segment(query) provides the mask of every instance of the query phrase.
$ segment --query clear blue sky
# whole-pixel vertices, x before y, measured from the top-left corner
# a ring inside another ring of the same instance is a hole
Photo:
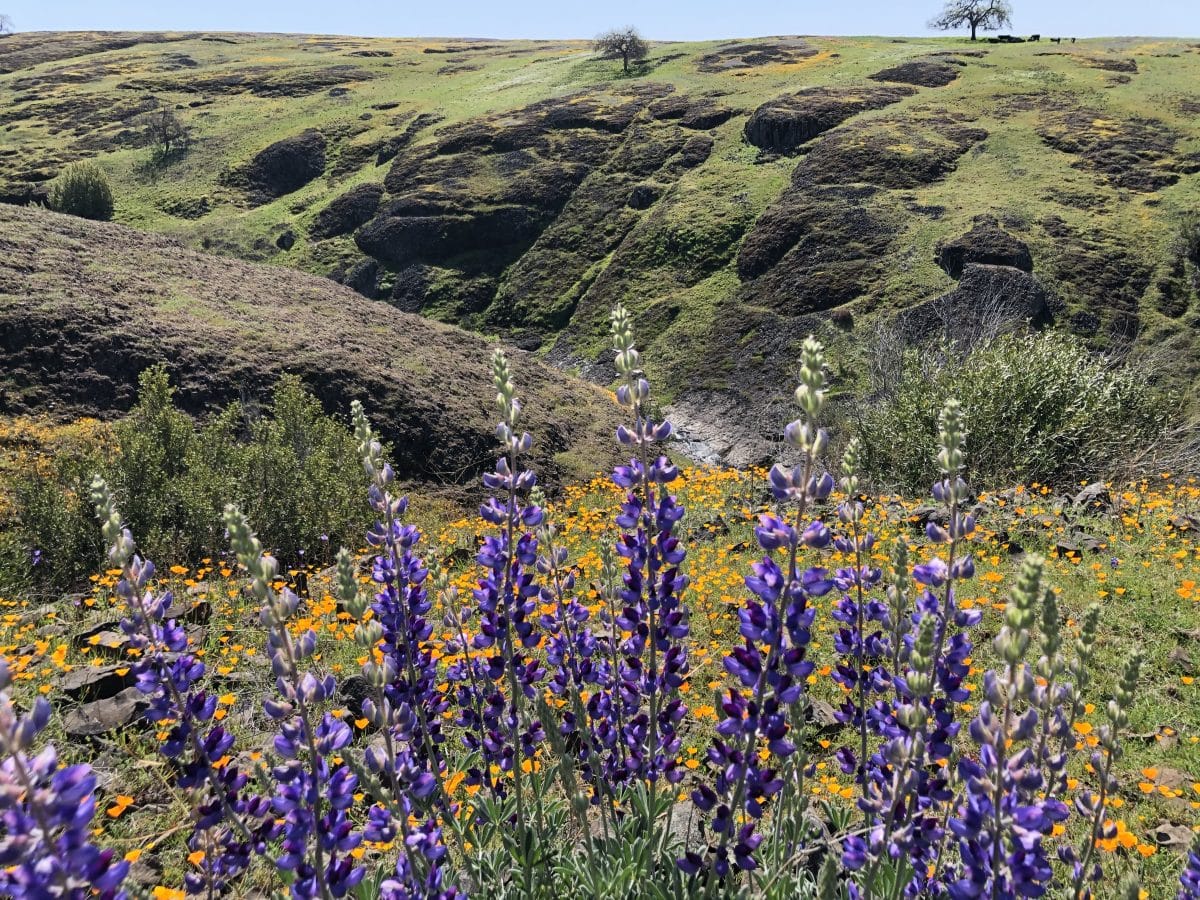
[[[668,2],[549,0],[383,0],[186,0],[0,0],[0,11],[10,14],[18,30],[108,29],[113,30],[229,30],[400,36],[467,36],[505,38],[588,38],[608,28],[632,23],[650,38],[687,40],[784,34],[856,34],[913,35],[926,33],[925,23],[940,7],[940,0],[672,0]],[[1075,36],[1200,36],[1200,0],[1014,0],[1014,33]]]

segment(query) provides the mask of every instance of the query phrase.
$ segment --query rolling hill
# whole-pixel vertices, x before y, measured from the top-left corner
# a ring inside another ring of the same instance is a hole
[[[297,373],[327,408],[345,411],[353,399],[362,400],[378,430],[390,444],[399,475],[432,484],[469,484],[495,457],[494,408],[489,345],[475,335],[373,302],[328,280],[280,268],[214,257],[184,248],[174,239],[44,211],[0,206],[0,415],[39,412],[64,417],[119,414],[134,403],[138,373],[160,359],[167,363],[182,408],[197,415],[231,402],[264,400],[280,374]],[[514,367],[539,474],[556,483],[589,475],[614,460],[619,408],[606,392],[518,353]]]
[[[1199,374],[1200,232],[1187,226],[1200,209],[1200,42],[1143,38],[991,44],[964,40],[794,37],[701,43],[660,43],[629,77],[580,42],[523,42],[195,33],[20,34],[0,39],[0,194],[13,203],[34,200],[66,162],[94,157],[113,179],[119,221],[208,252],[326,275],[383,304],[510,341],[602,384],[610,382],[606,315],[618,299],[635,311],[650,373],[680,419],[702,438],[732,419],[744,433],[775,429],[777,416],[763,414],[786,396],[800,338],[816,331],[844,358],[865,352],[876,327],[947,296],[963,310],[1001,298],[1016,315],[1069,327],[1099,349],[1167,354],[1176,384],[1191,385]],[[161,160],[146,146],[142,118],[167,108],[194,133],[190,149]],[[753,443],[726,435],[717,444],[728,459],[741,463],[761,455]]]

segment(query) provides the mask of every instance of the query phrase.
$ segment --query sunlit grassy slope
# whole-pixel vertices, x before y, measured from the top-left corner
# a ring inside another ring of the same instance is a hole
[[[1152,347],[1168,352],[1174,374],[1187,381],[1196,373],[1192,274],[1180,253],[1180,223],[1200,205],[1200,46],[1191,41],[1124,38],[1060,43],[976,44],[954,37],[930,39],[835,38],[655,44],[647,62],[628,78],[581,42],[511,42],[230,34],[170,34],[150,36],[20,35],[0,41],[0,121],[3,137],[0,179],[10,187],[40,183],[74,157],[95,156],[114,181],[119,222],[177,236],[193,246],[328,274],[364,259],[350,235],[310,241],[312,223],[329,202],[359,184],[381,183],[393,167],[412,159],[418,176],[429,172],[431,148],[465,125],[503,131],[530,106],[558,98],[589,97],[604,107],[639,89],[662,90],[734,111],[726,121],[696,132],[714,139],[705,161],[661,182],[662,195],[647,211],[595,212],[582,189],[523,259],[454,259],[423,268],[425,315],[525,339],[572,365],[595,361],[604,344],[604,317],[617,299],[634,310],[667,397],[702,388],[720,390],[754,379],[730,360],[737,347],[761,356],[763,332],[819,330],[833,305],[859,322],[946,292],[953,282],[933,261],[936,244],[964,233],[978,215],[990,215],[1031,248],[1036,273],[1064,302],[1061,320],[1102,346]],[[748,116],[763,102],[806,88],[879,86],[872,74],[936,54],[956,54],[958,78],[942,87],[921,87],[887,108],[859,113],[833,132],[800,147],[815,159],[762,155],[742,135]],[[324,174],[295,191],[256,207],[230,177],[264,147],[309,129],[319,130],[328,142]],[[775,281],[738,272],[738,250],[769,227],[762,214],[779,206],[817,209],[814,261]],[[941,174],[899,189],[859,170],[864,159],[895,168],[937,146],[948,123],[986,131]],[[134,135],[140,110],[171,107],[195,133],[193,149],[165,165],[154,165]],[[504,176],[453,172],[404,193],[410,205],[435,196],[477,214]],[[832,249],[819,241],[838,226],[843,192],[875,179],[853,203],[871,217],[873,231],[838,236]],[[840,265],[821,263],[819,251],[879,264],[847,286]],[[798,200],[784,195],[798,162],[814,168],[825,193],[804,187]],[[377,165],[379,150],[423,116],[431,117],[395,159]],[[617,236],[580,262],[578,245],[607,222]],[[405,271],[385,263],[377,290],[388,297]],[[537,296],[536,309],[515,326],[505,316],[527,296]],[[799,302],[788,284],[817,284],[816,310]],[[626,131],[625,147],[659,139]],[[297,238],[289,250],[276,245],[285,231]],[[1171,175],[1148,186],[1142,175]]]

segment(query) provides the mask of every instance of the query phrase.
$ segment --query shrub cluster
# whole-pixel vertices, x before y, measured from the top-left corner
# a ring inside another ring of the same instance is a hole
[[[944,397],[957,396],[972,424],[972,474],[980,485],[991,488],[1030,482],[1060,486],[1101,479],[1118,471],[1157,439],[1173,415],[1169,397],[1148,382],[1143,372],[1115,366],[1091,352],[1076,338],[1058,330],[1035,334],[1003,335],[972,350],[960,361],[951,352],[907,351],[881,395],[864,403],[858,415],[866,473],[881,482],[912,490],[931,482],[937,473],[933,462],[938,433],[938,415]]]
[[[52,209],[59,212],[84,218],[105,221],[111,219],[114,211],[113,194],[104,171],[96,163],[82,162],[70,165],[53,183],[49,196],[49,202]]]
[[[148,553],[186,563],[214,556],[227,549],[221,517],[224,504],[233,500],[255,518],[262,539],[277,557],[289,561],[331,562],[337,546],[348,543],[357,546],[367,518],[360,499],[366,481],[354,455],[354,437],[347,427],[327,415],[296,378],[286,376],[277,383],[269,408],[259,412],[235,403],[202,424],[176,408],[166,369],[160,364],[141,373],[138,401],[127,417],[115,425],[115,450],[75,447],[13,478],[14,525],[8,541],[19,547],[19,565],[10,566],[8,577],[32,575],[41,586],[68,590],[94,571],[103,556],[87,495],[91,476],[99,471],[122,500],[123,513]],[[31,553],[38,565],[29,567]]]
[[[947,512],[925,532],[940,554],[913,566],[904,537],[886,555],[868,530],[859,481],[863,445],[851,440],[834,476],[828,466],[823,348],[811,338],[804,344],[797,418],[783,432],[799,463],[772,467],[767,483],[775,504],[755,529],[762,555],[747,574],[739,640],[723,659],[729,682],[715,697],[720,719],[701,770],[679,764],[689,668],[686,552],[676,530],[684,511],[670,490],[679,473],[659,449],[672,427],[648,416],[650,395],[625,311],[612,317],[620,402],[630,415],[616,435],[631,457],[611,474],[625,494],[594,605],[587,599],[524,459],[531,446],[507,359],[494,355],[501,456],[485,479],[477,589],[464,599],[422,560],[419,530],[404,521],[408,504],[360,405],[354,409],[356,454],[369,479],[372,596],[364,595],[350,552],[337,556],[337,599],[353,619],[368,693],[361,711],[378,736],[365,748],[353,747],[351,729],[331,712],[336,678],[322,663],[321,643],[242,510],[230,505],[223,514],[229,542],[262,609],[275,685],[262,707],[277,729],[269,767],[239,753],[204,685],[205,666],[175,621],[102,478],[90,490],[125,610],[124,628],[139,652],[134,666],[180,797],[191,811],[189,894],[237,893],[237,880],[256,856],[272,860],[290,896],[304,898],[562,897],[1017,898],[1063,890],[1076,900],[1091,897],[1102,874],[1095,848],[1116,830],[1104,819],[1141,666],[1139,655],[1128,660],[1093,741],[1076,743],[1096,645],[1098,606],[1089,609],[1077,631],[1066,631],[1040,558],[1025,559],[993,642],[997,662],[973,697],[966,688],[981,613],[956,599],[975,572],[965,471],[966,418],[956,400],[938,413],[933,494]],[[0,854],[0,890],[13,897],[120,896],[123,865],[95,846],[67,807],[90,811],[92,780],[86,765],[54,773],[52,749],[26,755],[50,715],[44,702],[22,717],[0,696],[0,794],[9,806]],[[836,714],[854,736],[835,756],[858,796],[855,814],[812,801],[810,658],[817,597],[831,593],[842,703]],[[704,825],[705,839],[682,839],[672,824],[682,789]],[[1198,898],[1200,854],[1191,854],[1178,896]],[[456,802],[446,780],[464,771],[470,801]],[[848,563],[834,570],[818,564],[832,548]],[[362,848],[395,852],[369,867]],[[1068,807],[1069,771],[1085,782]],[[63,841],[87,864],[64,864]],[[1116,895],[1137,897],[1137,881],[1127,881]]]

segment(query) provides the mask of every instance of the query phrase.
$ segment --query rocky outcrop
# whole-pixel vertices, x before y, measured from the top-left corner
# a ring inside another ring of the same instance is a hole
[[[993,216],[980,217],[972,229],[961,236],[950,241],[938,244],[935,253],[936,262],[951,277],[957,279],[961,276],[966,265],[976,263],[1016,268],[1026,272],[1033,272],[1033,260],[1027,245],[1003,230]]]
[[[865,110],[879,109],[897,102],[914,93],[915,89],[904,87],[814,87],[768,101],[757,108],[747,121],[743,131],[747,141],[762,150],[778,153],[791,153],[805,143]]]
[[[958,118],[938,115],[926,118],[876,119],[868,123],[852,123],[826,136],[809,151],[795,171],[793,178],[795,183],[830,184],[863,183],[890,189],[912,189],[937,182],[955,170],[959,158],[988,135],[987,130],[969,125]]]
[[[896,317],[895,326],[900,333],[913,343],[944,339],[973,343],[978,340],[1026,326],[1040,328],[1054,323],[1058,302],[1034,275],[1017,268],[968,262],[955,288],[943,295],[905,310]]]
[[[901,83],[922,87],[941,87],[949,84],[957,78],[963,62],[952,58],[922,59],[909,61],[880,71],[868,76],[872,80],[883,82]]]
[[[699,60],[698,70],[705,73],[737,72],[769,65],[790,65],[814,56],[819,52],[816,47],[799,37],[781,37],[777,38],[749,41],[733,41],[720,45],[716,49]]]
[[[311,129],[272,144],[262,150],[246,165],[226,178],[226,182],[243,187],[253,201],[262,203],[295,191],[322,174],[326,164],[326,138],[319,132]]]
[[[360,185],[341,195],[334,200],[317,215],[309,232],[310,239],[319,240],[350,233],[371,219],[378,209],[383,193],[383,187],[379,184],[369,183]]]
[[[870,291],[883,276],[886,254],[896,233],[874,202],[877,191],[867,187],[810,187],[789,189],[760,217],[742,245],[737,259],[739,277],[746,282],[745,298],[792,316],[841,306]]]

